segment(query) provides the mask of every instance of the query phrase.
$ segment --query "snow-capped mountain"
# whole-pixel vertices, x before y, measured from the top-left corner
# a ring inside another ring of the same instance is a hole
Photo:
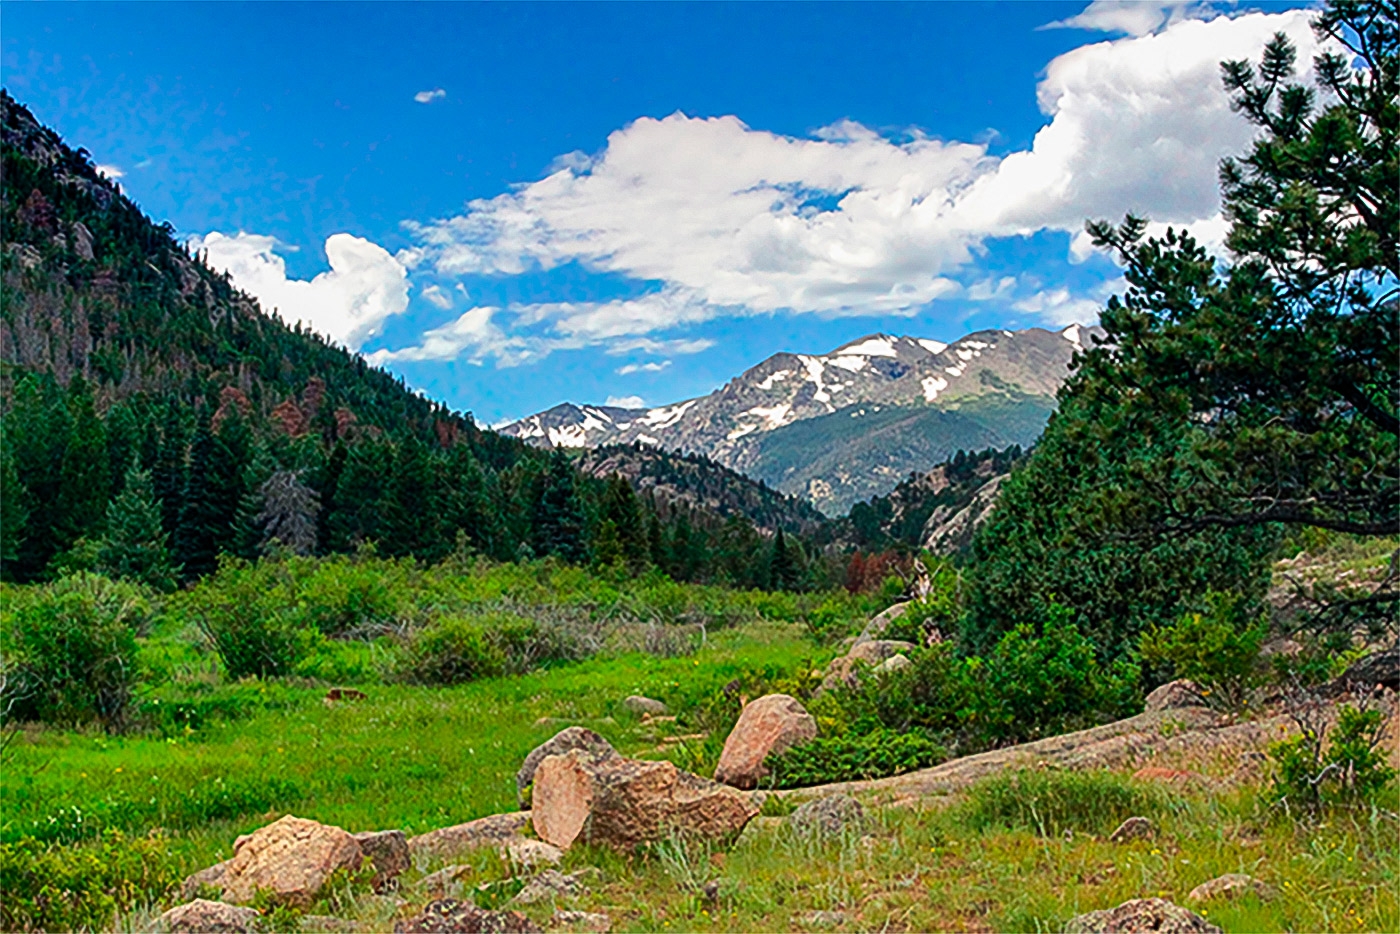
[[[827,512],[842,511],[855,501],[890,489],[912,470],[925,470],[956,449],[1030,443],[1039,432],[1075,351],[1089,344],[1094,329],[1073,325],[1062,330],[979,331],[948,345],[929,339],[875,334],[819,355],[776,353],[708,395],[650,409],[564,404],[501,428],[504,433],[545,446],[590,447],[638,442],[671,450],[701,453],[788,492],[807,497]]]

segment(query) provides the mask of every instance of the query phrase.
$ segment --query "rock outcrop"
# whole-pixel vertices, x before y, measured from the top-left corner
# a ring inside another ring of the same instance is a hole
[[[1204,697],[1198,685],[1188,679],[1179,679],[1159,686],[1147,695],[1145,702],[1145,710],[1151,712],[1192,707],[1205,706]]]
[[[405,833],[400,830],[359,832],[353,835],[363,854],[371,863],[375,872],[374,887],[377,892],[393,887],[399,875],[411,866],[410,853]]]
[[[578,839],[624,851],[680,833],[723,842],[736,837],[758,810],[748,797],[722,785],[677,769],[671,762],[634,760],[616,756],[599,758],[579,749],[560,756],[550,756],[540,763],[535,773],[532,818],[535,830],[544,841],[566,850]]]
[[[618,754],[609,742],[596,732],[580,726],[571,726],[561,731],[529,753],[517,773],[516,782],[522,808],[529,808],[532,798],[530,791],[538,765],[549,756],[562,755],[575,750],[583,751],[595,758],[607,758]]]
[[[872,617],[855,641],[855,645],[882,639],[891,623],[905,614],[910,604],[906,602],[894,604]]]
[[[1071,919],[1065,928],[1066,934],[1222,934],[1221,929],[1193,912],[1161,898],[1145,898],[1131,900],[1111,909],[1090,912]]]
[[[411,855],[423,855],[442,858],[451,857],[483,846],[502,847],[523,839],[523,832],[530,822],[529,812],[514,812],[485,817],[464,823],[427,832],[409,839],[407,845]]]
[[[198,899],[175,907],[160,916],[161,928],[173,934],[248,934],[253,931],[256,920],[260,917],[260,913],[254,909],[206,899]]]
[[[308,908],[335,872],[342,870],[353,872],[359,870],[365,855],[354,837],[343,829],[289,815],[236,841],[234,857],[226,863],[217,883],[222,889],[224,901],[251,902],[260,891],[277,903],[300,908]]]
[[[744,789],[753,789],[768,772],[764,762],[769,755],[779,753],[794,745],[811,740],[817,736],[816,722],[796,698],[783,694],[771,694],[757,699],[746,705],[724,745],[715,774],[716,781]]]

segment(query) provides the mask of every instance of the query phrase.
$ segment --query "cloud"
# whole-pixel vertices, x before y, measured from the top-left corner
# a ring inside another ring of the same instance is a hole
[[[109,179],[114,180],[120,179],[125,175],[124,171],[115,165],[105,164],[99,164],[95,166],[97,172]]]
[[[670,359],[657,362],[637,363],[624,365],[616,370],[616,373],[620,375],[628,375],[640,372],[652,373],[661,372],[671,365]]]
[[[423,298],[438,308],[444,310],[450,309],[453,305],[453,300],[450,294],[438,284],[430,284],[422,289],[421,294]]]
[[[1088,298],[1073,296],[1067,288],[1058,288],[1040,292],[1016,302],[1011,306],[1016,310],[1039,316],[1045,323],[1060,326],[1076,323],[1092,324],[1097,322],[1103,302]]]
[[[1131,7],[1091,5],[1073,23],[1131,34],[1082,46],[1051,60],[1036,91],[1046,123],[1026,150],[993,157],[984,143],[935,140],[914,128],[886,135],[847,118],[798,138],[749,127],[734,116],[642,118],[612,133],[601,152],[560,156],[546,177],[493,198],[474,200],[457,216],[405,225],[415,243],[400,260],[443,277],[511,276],[573,263],[658,289],[639,298],[601,302],[546,303],[508,308],[498,325],[544,354],[552,348],[601,344],[616,353],[629,342],[721,317],[769,313],[914,314],[943,298],[1009,298],[1015,280],[959,285],[957,277],[976,264],[988,240],[1057,231],[1071,234],[1070,261],[1082,261],[1093,250],[1081,233],[1085,219],[1143,213],[1159,225],[1191,226],[1206,243],[1218,244],[1223,231],[1216,174],[1220,158],[1242,151],[1253,137],[1253,127],[1232,110],[1219,78],[1220,60],[1257,57],[1272,34],[1283,31],[1298,45],[1301,64],[1318,51],[1306,10],[1202,19],[1209,11],[1189,4],[1151,4]],[[1037,314],[1082,316],[1086,309],[1046,295]]]
[[[371,241],[340,232],[326,239],[325,249],[330,268],[308,281],[288,278],[284,259],[275,252],[277,244],[273,237],[240,232],[232,237],[216,231],[188,240],[190,248],[205,252],[209,266],[229,274],[237,286],[257,298],[265,311],[278,314],[285,322],[302,324],[353,351],[377,332],[385,319],[404,312],[408,305],[408,284],[405,268],[388,252]]]
[[[418,92],[414,95],[414,101],[423,104],[428,104],[436,100],[447,97],[444,89],[440,88],[436,88],[431,90],[425,90]]]
[[[1208,12],[1206,5],[1185,0],[1094,0],[1081,13],[1067,19],[1046,24],[1043,29],[1070,28],[1107,32],[1119,32],[1134,36],[1150,34],[1164,26],[1191,16],[1204,17]]]
[[[420,345],[396,350],[379,350],[365,357],[371,364],[382,365],[390,362],[447,361],[464,358],[474,363],[481,363],[488,357],[495,357],[505,366],[527,361],[538,354],[525,339],[508,337],[493,320],[501,309],[488,306],[471,308],[454,321],[423,333]]]
[[[641,396],[635,395],[627,396],[609,396],[604,405],[614,407],[634,409],[641,409],[646,407],[645,401]]]

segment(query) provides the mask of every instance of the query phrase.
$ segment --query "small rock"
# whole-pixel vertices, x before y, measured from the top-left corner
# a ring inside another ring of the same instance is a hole
[[[1151,712],[1192,707],[1206,706],[1202,692],[1198,685],[1187,679],[1179,679],[1159,686],[1146,696],[1145,703],[1145,711]]]
[[[336,687],[328,690],[324,696],[323,701],[327,706],[333,706],[336,702],[349,701],[357,702],[366,700],[368,696],[365,692],[357,689]]]
[[[594,758],[602,759],[617,756],[616,750],[600,734],[583,727],[571,726],[559,732],[553,737],[530,752],[519,769],[516,778],[517,788],[523,808],[529,807],[529,796],[527,791],[533,783],[536,770],[541,762],[547,757],[565,754],[577,750],[587,753]]]
[[[411,861],[406,835],[400,830],[358,832],[352,835],[359,845],[364,856],[370,860],[375,872],[374,888],[377,892],[394,886],[399,875],[410,867]]]
[[[569,928],[589,932],[593,934],[607,934],[611,929],[611,921],[608,915],[599,913],[580,911],[555,911],[551,921],[552,926],[556,928]]]
[[[442,898],[452,894],[451,889],[454,885],[463,884],[463,879],[474,871],[471,865],[450,865],[423,877],[413,884],[415,889],[435,898]]]
[[[836,927],[846,924],[850,917],[843,911],[819,910],[813,910],[794,915],[792,919],[793,924],[803,927],[810,927],[827,928]]]
[[[524,837],[520,837],[507,841],[501,848],[501,856],[511,863],[528,868],[537,868],[543,866],[556,866],[563,860],[563,852],[558,848],[542,841]]]
[[[216,901],[198,899],[173,908],[161,915],[160,920],[164,929],[174,934],[245,934],[254,931],[255,920],[261,916],[257,910]]]
[[[501,846],[517,839],[523,839],[522,833],[530,822],[530,813],[522,811],[489,816],[461,824],[435,830],[408,839],[408,847],[411,854],[447,857],[483,846]]]
[[[866,818],[863,806],[852,797],[845,795],[831,795],[803,804],[788,817],[788,828],[802,836],[831,837],[839,836],[846,832],[860,833],[865,829]]]
[[[450,899],[444,899],[429,903],[417,917],[395,923],[394,934],[541,934],[541,929],[525,915],[516,911],[491,911],[479,909],[469,903]]]
[[[662,716],[668,713],[667,705],[661,701],[638,695],[633,695],[626,698],[623,702],[623,706],[629,711],[639,715],[648,714],[655,716]]]
[[[1155,834],[1156,830],[1152,821],[1147,818],[1139,816],[1134,816],[1126,819],[1110,836],[1110,842],[1119,843],[1152,838]]]
[[[1115,908],[1091,912],[1072,918],[1065,928],[1066,934],[1222,934],[1221,929],[1195,913],[1159,897],[1129,900]]]
[[[767,757],[814,738],[818,735],[816,722],[796,698],[783,694],[771,694],[757,699],[745,706],[735,726],[726,740],[715,773],[715,780],[742,789],[753,789],[768,772],[765,762]]]
[[[576,896],[586,891],[586,887],[577,875],[561,873],[553,869],[546,869],[531,879],[512,901],[524,905],[549,900]]]
[[[1253,895],[1262,900],[1268,900],[1274,897],[1276,893],[1272,887],[1265,883],[1248,875],[1239,873],[1231,873],[1212,879],[1197,886],[1189,893],[1188,899],[1192,901],[1206,901],[1219,898],[1230,899]]]

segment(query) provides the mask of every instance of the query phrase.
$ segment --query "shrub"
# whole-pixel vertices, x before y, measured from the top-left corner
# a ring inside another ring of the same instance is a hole
[[[298,664],[308,656],[318,640],[319,633],[300,626],[296,608],[287,604],[284,594],[275,587],[270,587],[257,567],[240,559],[222,559],[217,575],[189,593],[184,605],[220,658],[230,678],[284,676],[292,673]]]
[[[947,749],[920,733],[898,733],[883,728],[865,734],[818,738],[791,748],[766,760],[771,773],[764,783],[773,788],[792,788],[836,782],[873,779],[896,775],[937,764],[947,759]]]
[[[1023,623],[1004,635],[985,660],[969,659],[967,676],[980,687],[973,693],[974,725],[986,743],[1021,741],[1044,735],[1052,735],[1131,714],[1140,704],[1139,677],[1137,667],[1122,659],[1107,667],[1098,661],[1095,645],[1077,629],[1070,609],[1052,603],[1039,636],[1031,626]]]
[[[1325,806],[1345,806],[1374,802],[1395,776],[1379,747],[1384,721],[1382,712],[1345,705],[1339,711],[1336,723],[1329,732],[1300,720],[1301,732],[1296,737],[1273,744],[1269,753],[1277,767],[1272,791],[1276,799],[1287,806],[1316,811]]]
[[[1,649],[6,656],[3,702],[13,718],[68,724],[96,720],[109,730],[123,726],[136,674],[136,633],[148,624],[151,609],[139,587],[82,572],[50,584],[7,616]]]
[[[180,881],[184,873],[171,854],[165,840],[158,836],[134,838],[113,830],[94,843],[77,846],[51,846],[29,837],[0,846],[0,929],[7,931],[68,931],[109,929],[116,913],[159,900]]]
[[[1069,831],[1103,834],[1110,832],[1129,816],[1151,816],[1163,810],[1166,800],[1160,792],[1108,771],[1086,772],[1021,770],[1013,773],[1004,773],[978,783],[970,787],[959,817],[971,828],[979,831],[1002,828],[1030,830],[1043,836],[1054,836]]]
[[[1170,625],[1150,627],[1140,639],[1140,654],[1146,664],[1169,670],[1173,677],[1190,679],[1203,689],[1206,700],[1213,705],[1232,710],[1241,709],[1261,675],[1259,653],[1268,628],[1257,612],[1252,612],[1244,596],[1226,593],[1211,593],[1206,596],[1206,613],[1186,613]]]
[[[468,618],[450,617],[414,633],[406,645],[398,670],[398,677],[413,684],[450,685],[501,675],[506,669],[506,654],[488,635],[480,621]]]

